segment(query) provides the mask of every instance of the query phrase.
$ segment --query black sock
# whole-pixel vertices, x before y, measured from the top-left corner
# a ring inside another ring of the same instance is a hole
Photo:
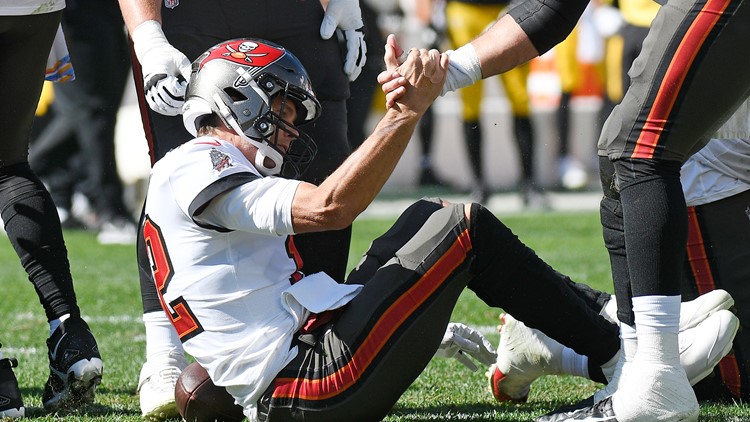
[[[633,296],[656,295],[665,295],[672,296],[680,294],[680,283],[686,251],[687,233],[687,211],[680,181],[679,162],[671,165],[662,163],[655,175],[638,177],[620,188],[629,276]],[[615,162],[615,166],[622,165],[631,169],[636,160],[630,160],[630,163]]]

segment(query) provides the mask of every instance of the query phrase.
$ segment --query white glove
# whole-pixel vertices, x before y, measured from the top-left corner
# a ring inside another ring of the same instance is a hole
[[[187,57],[168,42],[158,22],[151,20],[142,23],[133,30],[131,36],[133,40],[135,53],[141,65],[144,81],[144,90],[146,99],[151,109],[163,115],[174,116],[181,113],[184,102],[184,97],[191,71],[191,64]]]
[[[367,45],[364,40],[364,35],[363,28],[347,30],[346,31],[337,28],[336,32],[339,42],[345,46],[347,52],[344,65],[344,72],[347,74],[349,81],[355,81],[360,74],[366,62]]]
[[[320,29],[320,36],[324,39],[330,39],[337,29],[342,30],[347,50],[344,67],[345,72],[351,82],[356,79],[365,63],[366,59],[365,55],[366,51],[366,47],[364,41],[363,28],[364,24],[361,15],[361,11],[358,0],[330,0],[326,9],[325,14]]]
[[[444,337],[435,356],[437,357],[454,358],[472,371],[479,369],[469,356],[488,366],[496,362],[497,356],[496,350],[489,341],[479,332],[461,323],[449,323],[446,330]]]

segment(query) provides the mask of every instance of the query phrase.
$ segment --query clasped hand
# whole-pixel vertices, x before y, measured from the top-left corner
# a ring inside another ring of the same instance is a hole
[[[425,111],[439,95],[445,82],[449,60],[447,55],[439,52],[438,50],[414,49],[404,52],[397,43],[395,37],[392,33],[387,40],[384,57],[386,68],[378,77],[378,82],[382,84],[382,88],[386,95],[388,108],[396,107],[400,108],[404,107],[420,113]]]

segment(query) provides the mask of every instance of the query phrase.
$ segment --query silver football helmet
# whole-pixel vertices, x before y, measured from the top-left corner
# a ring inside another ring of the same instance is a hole
[[[279,45],[261,39],[233,39],[216,45],[204,53],[193,62],[191,76],[183,109],[183,122],[188,131],[195,136],[203,118],[215,113],[239,135],[258,149],[254,165],[262,175],[279,175],[291,178],[299,177],[305,170],[317,152],[317,146],[310,138],[296,127],[313,121],[321,114],[321,106],[315,96],[307,72],[296,57]],[[296,106],[297,116],[294,122],[287,121],[271,110],[271,100],[278,95],[282,96],[282,107],[291,102]],[[285,131],[295,138],[286,152],[278,148],[276,142],[279,131]]]

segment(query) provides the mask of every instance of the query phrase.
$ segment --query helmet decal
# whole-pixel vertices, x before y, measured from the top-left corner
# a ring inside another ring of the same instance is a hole
[[[285,49],[258,42],[251,41],[244,39],[239,39],[226,42],[214,47],[205,58],[202,59],[198,67],[201,68],[210,61],[218,59],[226,60],[244,66],[249,66],[262,68],[271,64],[280,58],[285,54]]]

